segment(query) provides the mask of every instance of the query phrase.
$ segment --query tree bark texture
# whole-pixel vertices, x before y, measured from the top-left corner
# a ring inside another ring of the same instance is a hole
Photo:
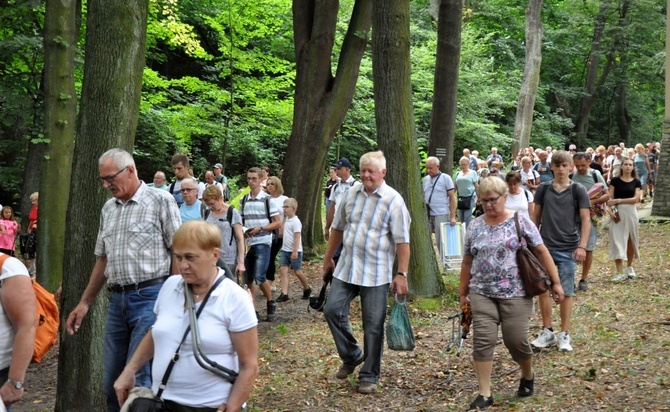
[[[438,38],[434,84],[433,105],[431,116],[429,147],[429,155],[440,158],[440,169],[451,176],[454,162],[454,147],[456,120],[459,71],[461,43],[461,27],[463,7],[462,0],[442,0],[439,5],[438,24]],[[438,149],[445,149],[446,156],[438,156]]]
[[[666,52],[665,61],[665,101],[664,118],[662,134],[661,149],[659,155],[659,162],[652,210],[652,214],[656,216],[661,216],[670,217],[670,118],[670,0],[667,0],[666,9],[666,35],[665,48]]]
[[[626,85],[620,82],[616,87],[614,95],[615,99],[615,114],[617,126],[618,126],[620,141],[626,143],[626,147],[629,147],[632,131],[632,119],[627,108],[627,104]]]
[[[514,139],[512,145],[512,157],[516,156],[520,148],[529,146],[533,120],[534,106],[537,94],[539,84],[542,56],[542,46],[543,28],[541,18],[542,0],[530,0],[526,12],[526,22],[525,39],[526,43],[525,62],[523,81],[521,86],[515,120],[514,133]]]
[[[283,184],[286,193],[298,200],[298,215],[303,225],[302,239],[304,248],[311,251],[316,243],[323,243],[321,223],[322,186],[329,148],[346,115],[353,98],[361,60],[367,44],[371,21],[372,0],[356,0],[347,32],[342,45],[336,72],[333,77],[331,57],[333,49],[339,4],[336,0],[293,0],[294,37],[296,60],[296,78],[293,123],[284,163]],[[349,159],[355,164],[355,159]]]
[[[607,2],[603,2],[595,21],[594,32],[591,48],[587,64],[587,71],[584,89],[584,95],[581,100],[577,117],[574,121],[575,125],[575,142],[577,147],[581,149],[581,142],[585,138],[588,131],[588,127],[590,112],[596,99],[602,88],[612,67],[613,61],[613,53],[608,53],[606,62],[600,77],[598,77],[599,63],[602,54],[601,47],[601,43],[604,33],[609,6]]]
[[[63,255],[65,240],[66,220],[62,218],[67,212],[74,141],[77,100],[74,77],[75,67],[75,55],[78,37],[76,29],[76,0],[47,0],[46,7],[44,45],[45,55],[44,75],[45,103],[45,136],[49,141],[46,155],[42,162],[40,184],[40,213],[38,227],[38,245],[37,278],[39,282],[50,290],[55,291],[62,277]]]
[[[87,27],[84,75],[70,190],[71,194],[67,215],[67,229],[64,253],[66,257],[63,268],[63,300],[61,322],[65,322],[67,316],[76,305],[87,284],[95,262],[94,249],[99,223],[100,209],[110,194],[100,185],[97,158],[107,150],[114,147],[120,147],[132,152],[138,115],[145,54],[148,0],[92,0],[87,3]],[[102,392],[102,340],[108,296],[104,289],[89,310],[78,333],[73,336],[61,333],[56,411],[98,411],[106,409]]]
[[[387,160],[387,183],[402,194],[412,217],[410,232],[410,245],[411,251],[409,273],[409,285],[411,293],[423,297],[432,297],[441,294],[440,273],[428,229],[428,224],[422,190],[412,100],[409,31],[409,0],[388,1],[384,0],[374,0],[373,23],[373,70],[376,124],[380,149],[384,152]]]

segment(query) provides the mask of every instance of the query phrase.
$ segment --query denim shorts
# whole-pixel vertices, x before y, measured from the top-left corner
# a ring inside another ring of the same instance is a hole
[[[595,250],[597,242],[598,230],[597,225],[592,219],[591,222],[591,227],[589,236],[586,248],[586,251],[592,252]]]
[[[283,266],[287,266],[293,270],[302,270],[302,260],[303,252],[298,252],[298,258],[294,260],[291,257],[292,252],[282,250],[280,256],[280,266],[285,267]]]
[[[576,262],[573,255],[575,251],[561,251],[551,250],[549,251],[556,266],[562,287],[566,296],[574,296],[575,283],[574,279],[576,268]]]
[[[266,275],[269,266],[270,256],[270,251],[271,247],[270,244],[258,244],[250,247],[245,258],[245,265],[246,269],[245,276],[245,284],[250,285],[255,282],[260,285],[267,280]]]

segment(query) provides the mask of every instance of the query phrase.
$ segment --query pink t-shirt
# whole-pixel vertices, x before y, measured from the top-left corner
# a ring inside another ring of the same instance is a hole
[[[18,223],[13,220],[0,220],[0,226],[4,227],[4,231],[1,227],[0,230],[0,249],[14,250],[15,240],[18,233],[19,227]]]

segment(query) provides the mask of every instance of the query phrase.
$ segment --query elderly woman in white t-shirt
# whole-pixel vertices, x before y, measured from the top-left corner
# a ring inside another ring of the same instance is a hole
[[[540,183],[540,176],[538,172],[532,168],[532,160],[530,156],[525,156],[521,159],[522,165],[520,172],[520,183],[522,187],[533,193],[534,193]]]
[[[183,224],[173,236],[173,257],[178,262],[181,274],[169,277],[159,292],[155,306],[156,320],[152,328],[143,339],[114,386],[120,404],[124,403],[135,384],[135,372],[152,358],[152,390],[156,393],[166,370],[189,324],[189,316],[186,307],[185,289],[189,287],[196,311],[206,296],[210,295],[197,321],[200,339],[200,347],[207,357],[219,364],[238,373],[234,384],[199,365],[195,357],[190,331],[180,348],[179,357],[167,381],[167,385],[161,395],[172,411],[198,410],[204,412],[214,412],[218,410],[239,411],[247,400],[252,389],[258,372],[258,352],[257,319],[253,304],[248,294],[233,281],[225,277],[223,270],[216,266],[222,240],[220,230],[215,226],[199,220],[193,220]]]
[[[532,193],[521,185],[521,177],[519,171],[511,171],[506,174],[505,179],[508,189],[508,195],[505,204],[506,209],[517,211],[524,213],[528,216],[532,216],[534,209],[534,197]]]
[[[24,394],[23,384],[25,379],[26,371],[31,361],[34,349],[37,311],[36,298],[28,270],[20,260],[0,252],[0,264],[2,268],[0,275],[0,399],[8,406],[20,400]]]

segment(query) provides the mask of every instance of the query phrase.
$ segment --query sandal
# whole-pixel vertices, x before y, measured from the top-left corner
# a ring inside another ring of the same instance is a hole
[[[532,380],[528,380],[522,377],[520,381],[520,383],[519,388],[517,393],[519,397],[528,397],[533,395],[534,391],[534,375]]]
[[[494,401],[493,396],[486,397],[480,394],[476,397],[476,398],[470,405],[469,411],[470,410],[482,410],[492,405]]]

